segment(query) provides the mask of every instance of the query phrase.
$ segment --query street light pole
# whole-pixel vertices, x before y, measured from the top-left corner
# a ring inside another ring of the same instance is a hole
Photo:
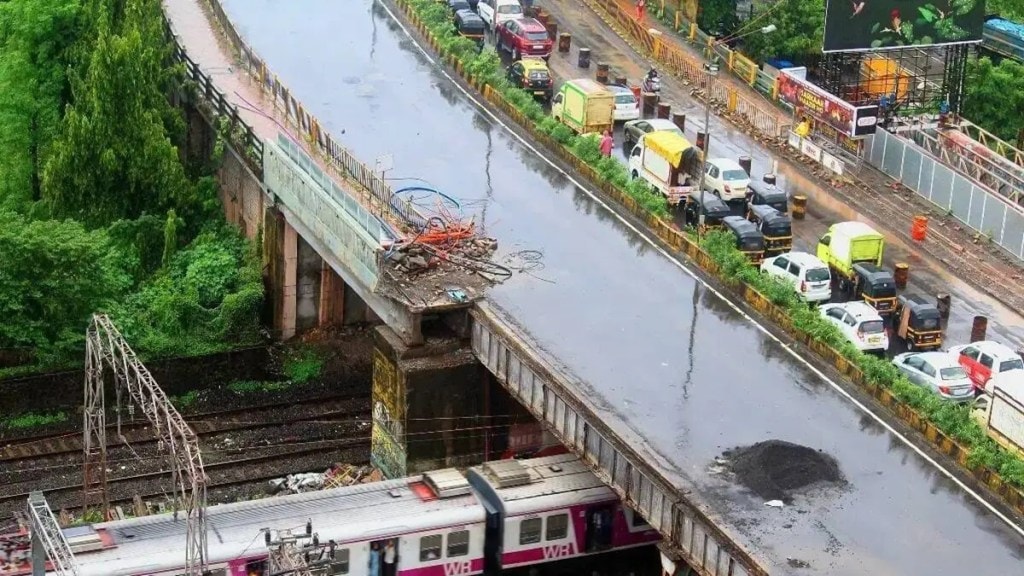
[[[706,75],[705,108],[704,122],[705,134],[703,144],[702,158],[700,171],[699,188],[698,225],[697,232],[698,244],[703,233],[705,218],[704,210],[706,171],[707,160],[710,147],[710,105],[712,93],[713,80],[717,76],[718,66],[716,62],[703,64]]]

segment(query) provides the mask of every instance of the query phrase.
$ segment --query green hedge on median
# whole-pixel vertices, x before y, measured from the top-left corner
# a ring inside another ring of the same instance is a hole
[[[1004,449],[987,436],[984,430],[970,415],[970,408],[944,401],[936,395],[910,383],[889,361],[862,353],[846,340],[836,327],[822,317],[819,312],[799,300],[790,286],[760,273],[735,247],[732,237],[726,232],[716,231],[708,234],[700,244],[718,266],[725,281],[734,285],[745,283],[788,312],[795,328],[815,340],[836,350],[853,365],[862,371],[868,383],[887,389],[898,399],[914,409],[941,431],[970,449],[968,464],[973,467],[986,467],[997,472],[1006,482],[1024,489],[1024,460]],[[452,56],[460,62],[466,75],[499,91],[506,100],[534,124],[536,129],[552,138],[598,172],[603,179],[624,191],[648,212],[659,217],[668,216],[667,201],[641,180],[630,180],[627,168],[615,159],[600,156],[597,136],[575,136],[569,128],[550,117],[530,94],[508,83],[504,76],[501,61],[493,49],[478,50],[474,42],[455,33],[448,4],[430,0],[398,0],[409,6],[430,32],[443,54]]]

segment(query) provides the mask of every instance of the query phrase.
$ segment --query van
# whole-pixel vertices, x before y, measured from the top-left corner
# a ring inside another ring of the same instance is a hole
[[[552,100],[551,113],[554,119],[564,124],[578,134],[594,133],[599,134],[612,129],[614,120],[615,95],[603,85],[591,79],[575,79],[564,82]]]
[[[480,0],[477,6],[477,11],[480,16],[488,27],[494,32],[499,26],[505,22],[518,19],[524,16],[523,8],[518,0]]]

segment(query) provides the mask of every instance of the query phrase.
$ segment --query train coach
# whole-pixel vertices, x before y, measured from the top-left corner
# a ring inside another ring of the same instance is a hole
[[[524,460],[499,460],[470,469],[464,474],[451,468],[412,477],[308,493],[209,507],[207,519],[210,576],[270,576],[264,532],[287,529],[300,534],[310,521],[321,543],[334,542],[333,560],[319,574],[368,576],[372,546],[383,549],[390,541],[395,551],[397,576],[437,576],[497,574],[504,570],[656,543],[659,534],[618,500],[617,496],[571,454]],[[184,570],[185,520],[164,514],[65,529],[83,576],[180,576]]]

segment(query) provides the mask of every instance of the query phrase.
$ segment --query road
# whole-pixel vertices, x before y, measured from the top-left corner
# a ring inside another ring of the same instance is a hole
[[[365,160],[392,153],[395,178],[417,177],[460,199],[500,242],[500,258],[525,249],[542,250],[544,269],[518,275],[490,292],[489,299],[528,329],[528,336],[557,363],[586,383],[578,394],[602,413],[608,425],[628,436],[638,435],[666,461],[665,476],[696,499],[774,574],[791,573],[788,557],[808,562],[807,574],[1007,574],[1018,570],[1024,551],[1022,532],[1003,521],[822,376],[701,284],[694,277],[479,109],[432,65],[380,7],[367,0],[283,2],[267,0],[230,0],[225,3],[240,32],[338,139]],[[763,501],[708,468],[724,449],[778,438],[825,451],[836,458],[848,483],[842,489],[819,488],[802,494],[782,511],[765,507]]]

